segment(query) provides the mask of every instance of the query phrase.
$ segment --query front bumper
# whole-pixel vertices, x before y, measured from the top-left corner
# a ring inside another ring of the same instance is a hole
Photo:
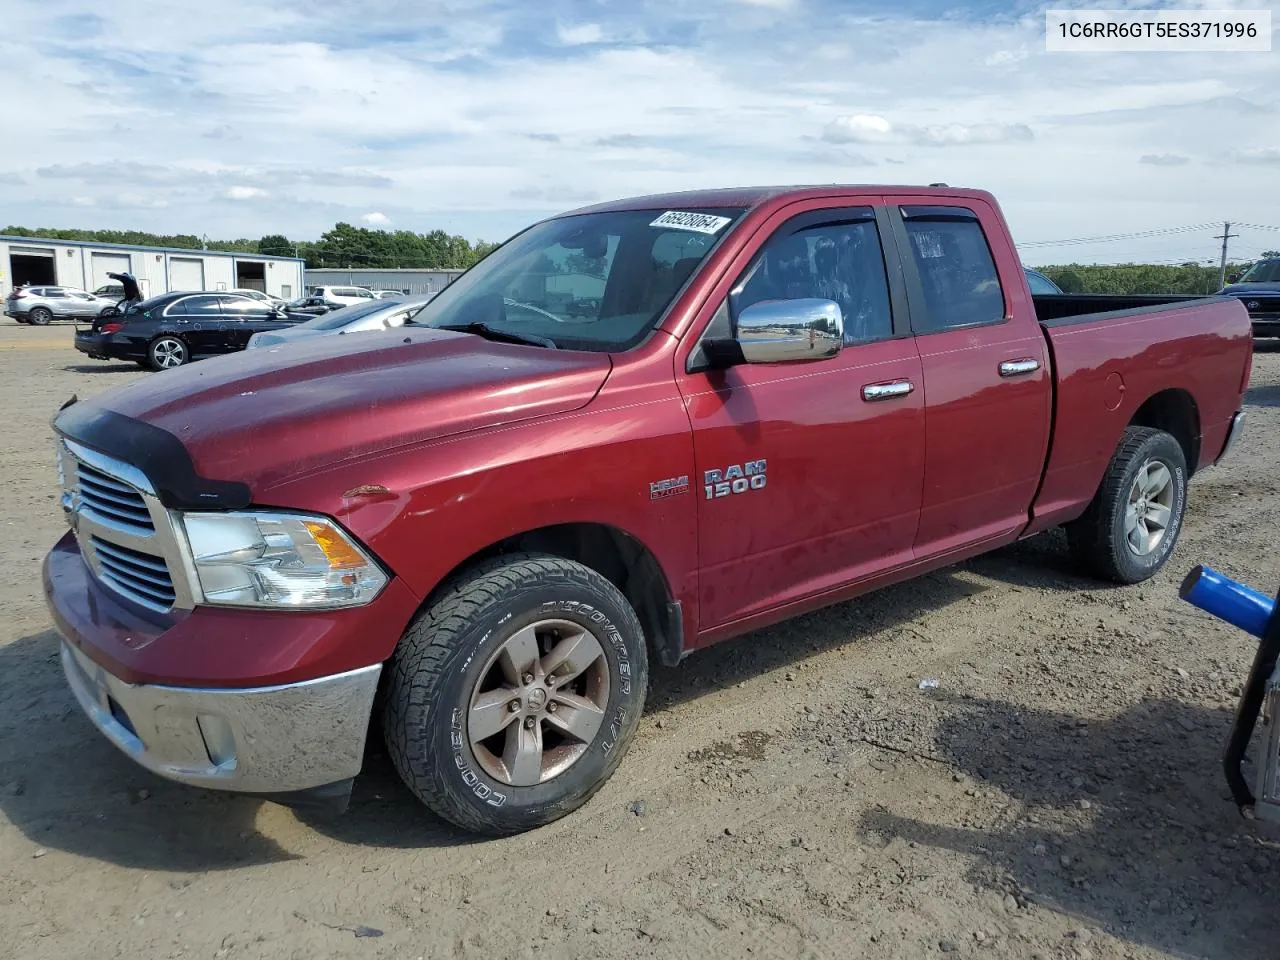
[[[382,662],[387,659],[420,601],[396,578],[366,607],[334,611],[267,611],[204,607],[162,615],[135,609],[92,576],[73,534],[67,533],[44,559],[43,584],[50,615],[63,639],[62,662],[70,688],[93,724],[112,742],[141,765],[164,777],[196,786],[280,797],[348,780],[359,772]]]
[[[1250,315],[1253,337],[1261,338],[1280,337],[1280,314],[1265,314],[1263,315]]]
[[[65,641],[60,652],[64,674],[78,702],[98,730],[119,749],[153,773],[188,785],[250,793],[282,793],[307,790],[353,778],[361,768],[371,709],[381,668],[378,664],[338,675],[278,686],[240,689],[192,688],[128,684],[114,676]]]

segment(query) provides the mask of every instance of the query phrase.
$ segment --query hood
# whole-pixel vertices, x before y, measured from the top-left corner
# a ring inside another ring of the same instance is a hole
[[[138,300],[142,299],[140,289],[133,275],[126,273],[108,273],[108,278],[119,281],[122,285],[124,299],[130,301]]]
[[[260,348],[294,342],[328,334],[336,334],[342,332],[319,330],[299,326],[254,334],[249,341],[249,348]],[[308,321],[315,318],[307,317]]]
[[[322,467],[460,433],[578,409],[593,399],[612,368],[609,355],[491,342],[474,335],[418,328],[404,328],[354,337],[315,337],[289,346],[246,351],[163,372],[83,402],[137,420],[178,437],[201,478],[245,482],[255,495],[283,480]]]
[[[1218,295],[1233,296],[1243,296],[1252,294],[1265,295],[1280,295],[1280,282],[1269,283],[1240,283],[1228,285],[1220,291]]]

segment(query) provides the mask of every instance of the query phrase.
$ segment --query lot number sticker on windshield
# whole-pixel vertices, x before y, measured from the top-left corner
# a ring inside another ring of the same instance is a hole
[[[692,231],[713,236],[731,222],[731,218],[707,214],[688,212],[668,211],[652,222],[649,226]]]

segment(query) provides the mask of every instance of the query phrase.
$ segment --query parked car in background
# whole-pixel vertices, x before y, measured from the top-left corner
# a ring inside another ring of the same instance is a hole
[[[226,292],[245,296],[273,306],[283,307],[288,302],[281,298],[273,296],[259,290],[247,288],[235,288]]]
[[[320,316],[342,308],[348,305],[332,300],[320,295],[308,295],[289,302],[285,307],[289,312],[306,314],[312,316]],[[369,301],[359,301],[364,304]]]
[[[5,302],[5,314],[20,323],[43,326],[57,319],[72,320],[93,318],[101,315],[103,311],[115,306],[116,301],[98,296],[78,288],[63,286],[32,286],[17,288],[10,293]]]
[[[196,359],[243,350],[253,334],[304,322],[309,316],[274,308],[254,299],[230,293],[174,292],[129,305],[122,313],[97,318],[89,330],[76,330],[74,348],[95,359],[132,361],[155,370],[177,367]]]
[[[1237,435],[1253,356],[1247,315],[1238,301],[1215,297],[1092,314],[1092,297],[1055,296],[1057,319],[1042,318],[995,198],[975,189],[820,185],[693,192],[619,200],[539,221],[472,267],[395,334],[322,340],[294,350],[254,350],[198,370],[127,385],[63,407],[54,420],[69,529],[46,557],[43,578],[69,688],[104,737],[152,772],[194,785],[345,806],[373,729],[384,735],[391,761],[412,792],[443,818],[467,830],[503,835],[544,825],[583,805],[617,769],[644,716],[651,662],[672,666],[707,646],[1062,526],[1080,569],[1118,583],[1141,583],[1161,571],[1179,539],[1191,476],[1221,460]],[[544,264],[569,252],[603,263],[597,283],[569,287]]]
[[[1061,295],[1065,292],[1053,281],[1042,273],[1033,269],[1024,267],[1024,271],[1030,291],[1032,295]]]
[[[318,337],[385,330],[399,327],[410,321],[429,301],[429,296],[397,301],[381,299],[369,303],[347,306],[288,328],[253,334],[248,343],[248,349],[289,344]]]
[[[1256,263],[1241,276],[1233,276],[1230,283],[1219,292],[1223,295],[1232,296],[1242,300],[1250,316],[1255,337],[1280,337],[1280,258],[1270,258]]]
[[[379,299],[395,299],[408,296],[408,290],[374,290],[373,293]]]
[[[313,286],[308,289],[308,294],[345,305],[349,305],[377,298],[373,291],[366,288],[353,286]]]

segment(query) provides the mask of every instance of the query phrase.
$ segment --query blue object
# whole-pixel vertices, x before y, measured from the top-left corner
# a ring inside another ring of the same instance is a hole
[[[1190,572],[1182,583],[1179,593],[1182,599],[1256,637],[1262,638],[1275,611],[1275,600],[1239,583],[1204,565],[1199,565]]]

